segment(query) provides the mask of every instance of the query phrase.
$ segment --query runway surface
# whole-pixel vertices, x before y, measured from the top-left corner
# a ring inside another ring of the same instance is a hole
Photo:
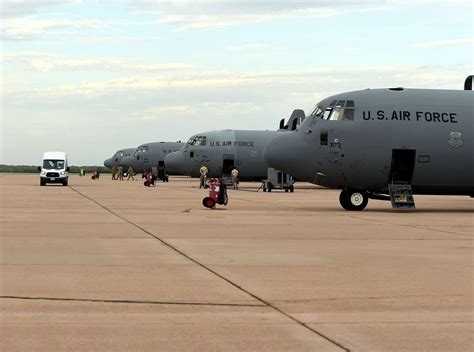
[[[1,174],[0,179],[1,202],[0,351],[411,351],[470,351],[474,350],[473,279],[473,199],[463,197],[415,196],[417,210],[412,212],[394,212],[387,201],[371,201],[364,212],[346,212],[339,207],[338,192],[297,183],[295,193],[273,192],[255,192],[260,184],[244,183],[241,191],[229,190],[229,207],[209,211],[200,204],[207,191],[196,188],[198,181],[176,176],[154,188],[144,187],[142,181],[112,181],[108,175],[95,182],[88,177],[71,176],[69,187],[55,186],[40,187],[38,175]]]

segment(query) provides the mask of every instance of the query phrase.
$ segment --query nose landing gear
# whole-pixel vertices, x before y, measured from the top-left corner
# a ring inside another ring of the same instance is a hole
[[[343,208],[350,211],[361,211],[367,206],[368,202],[368,196],[366,192],[357,190],[349,189],[343,189],[339,197],[340,203]]]

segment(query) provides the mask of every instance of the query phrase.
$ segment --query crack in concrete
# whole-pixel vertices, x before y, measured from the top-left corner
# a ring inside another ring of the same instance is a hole
[[[154,305],[174,305],[197,306],[217,306],[240,307],[258,307],[256,308],[267,307],[262,304],[250,304],[228,303],[202,302],[189,302],[167,301],[136,300],[122,300],[116,299],[112,300],[100,299],[76,298],[50,297],[41,297],[21,296],[17,296],[1,295],[0,299],[28,300],[62,301],[84,302],[95,303],[127,304]]]
[[[356,297],[350,297],[328,298],[316,298],[312,299],[292,300],[278,300],[278,303],[297,303],[308,302],[329,301],[344,301],[348,300],[352,301],[357,300],[374,300],[397,299],[402,299],[407,298],[405,299],[416,298],[431,298],[454,297],[461,297],[472,296],[469,294],[447,294],[443,295],[408,295],[386,296],[378,296]]]
[[[112,214],[129,224],[140,230],[149,236],[155,239],[175,252],[182,256],[234,287],[263,304],[263,305],[272,309],[296,323],[346,352],[350,352],[350,349],[346,347],[323,333],[311,327],[307,324],[269,302],[237,284],[237,283],[219,273],[208,266],[200,262],[171,244],[142,227],[129,220],[92,198],[84,194],[72,186],[67,186],[79,195],[89,200],[108,212]]]
[[[367,321],[353,322],[322,322],[308,323],[314,325],[363,325],[380,324],[384,324],[388,325],[393,324],[425,324],[423,325],[430,324],[450,324],[454,323],[467,324],[472,324],[474,321],[459,321],[453,320],[455,321],[392,321],[394,322],[387,321],[365,322]]]

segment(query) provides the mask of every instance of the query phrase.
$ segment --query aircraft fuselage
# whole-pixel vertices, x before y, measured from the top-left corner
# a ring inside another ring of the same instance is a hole
[[[235,166],[239,172],[239,178],[243,180],[261,180],[267,176],[268,166],[263,159],[263,150],[267,142],[276,136],[283,133],[279,131],[224,130],[220,131],[212,131],[200,133],[191,137],[187,144],[179,151],[168,155],[165,160],[166,168],[193,177],[199,177],[199,169],[204,163],[209,170],[208,177],[221,177],[222,175],[229,174],[233,167]]]
[[[473,134],[474,94],[470,91],[410,89],[379,89],[344,93],[326,99],[319,103],[320,111],[316,109],[295,132],[291,132],[276,138],[267,145],[265,156],[269,164],[294,176],[325,187],[362,190],[377,193],[388,193],[388,183],[398,180],[412,184],[413,193],[426,194],[474,195]]]

